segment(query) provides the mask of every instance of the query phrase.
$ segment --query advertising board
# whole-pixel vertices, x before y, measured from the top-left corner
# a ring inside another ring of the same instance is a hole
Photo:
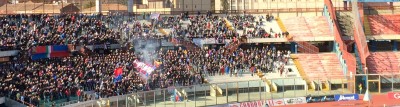
[[[272,101],[272,103],[268,105],[270,106],[281,106],[285,105],[285,103],[284,99],[278,99],[274,100],[270,100]],[[268,100],[267,102],[269,102]]]
[[[359,100],[359,95],[357,94],[342,94],[344,95],[339,94],[334,96],[336,102],[337,101],[344,101],[355,100]]]
[[[239,103],[229,104],[229,107],[264,107],[265,106],[265,102],[267,101],[264,100],[258,100],[260,101],[245,102]]]
[[[388,95],[389,99],[400,99],[400,92],[390,92],[386,95]]]
[[[248,102],[237,103],[229,104],[229,106],[227,107],[266,107],[281,106],[285,105],[285,100],[283,99],[278,99],[274,100],[263,100]]]
[[[302,104],[307,103],[306,98],[304,97],[298,97],[296,98],[284,98],[284,103],[287,105],[298,104]]]

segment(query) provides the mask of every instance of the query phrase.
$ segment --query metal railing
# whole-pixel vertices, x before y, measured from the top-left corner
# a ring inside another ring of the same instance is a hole
[[[127,107],[148,106],[152,107],[161,106],[186,107],[208,106],[241,102],[275,99],[289,98],[311,96],[321,96],[356,93],[357,94],[364,94],[367,87],[371,93],[383,93],[396,91],[400,91],[400,74],[380,74],[358,75],[359,74],[341,78],[327,78],[320,76],[322,78],[315,78],[311,81],[315,84],[316,89],[307,89],[306,83],[299,77],[292,78],[270,79],[271,83],[275,86],[268,86],[266,82],[260,80],[255,81],[232,82],[212,84],[206,84],[193,86],[177,87],[173,88],[152,90],[153,91],[140,92],[124,95],[105,98],[72,104],[68,102],[59,105],[61,106],[72,107],[78,106],[83,107],[111,106],[116,107]],[[179,97],[175,97],[174,90],[179,90],[181,95]],[[219,95],[213,95],[215,91],[211,90],[221,91]],[[270,91],[269,88],[275,87],[278,89],[275,91]],[[361,84],[363,90],[359,90],[359,84]],[[368,81],[364,81],[363,78],[368,78]],[[212,89],[217,86],[219,88]],[[71,102],[77,102],[76,100]],[[323,81],[325,79],[328,81]]]
[[[262,81],[254,81],[234,82],[215,84],[208,84],[192,86],[171,88],[167,89],[161,89],[143,92],[139,92],[131,94],[106,98],[68,105],[66,106],[83,106],[81,107],[90,106],[105,106],[107,105],[116,107],[121,106],[128,107],[135,106],[165,106],[184,107],[207,106],[223,104],[239,102],[253,101],[257,100],[270,99],[279,99],[287,97],[294,97],[305,96],[309,94],[318,96],[319,95],[340,94],[347,93],[346,89],[341,90],[325,92],[326,91],[318,91],[310,92],[306,91],[303,84],[290,84],[293,85],[290,89],[285,89],[285,82],[292,82],[296,83],[296,80],[300,81],[302,78],[292,78],[283,80],[279,79],[272,80],[275,84],[278,83],[283,87],[278,86],[278,92],[267,92],[265,83]],[[175,89],[181,91],[181,94],[178,98],[174,93]],[[213,96],[214,92],[218,92],[218,90],[223,91]],[[182,93],[183,89],[186,92]],[[214,89],[213,87],[218,87]]]

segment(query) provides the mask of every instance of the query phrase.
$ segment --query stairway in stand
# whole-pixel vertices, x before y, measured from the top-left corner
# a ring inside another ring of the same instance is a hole
[[[291,55],[292,60],[293,58],[294,63],[296,66],[299,72],[299,73],[301,76],[306,82],[308,91],[315,91],[315,87],[311,87],[314,85],[312,85],[313,83],[307,76],[305,73],[304,69],[302,67],[302,65],[301,65],[297,56]]]
[[[339,31],[341,32],[342,36],[353,36],[354,34],[353,26],[354,22],[353,22],[354,20],[351,12],[340,12],[340,14],[336,15],[339,26],[338,24],[339,29],[340,27]]]
[[[364,24],[363,22],[365,33],[365,35],[372,35],[371,27],[370,24],[369,20],[367,16],[365,16],[364,19]]]

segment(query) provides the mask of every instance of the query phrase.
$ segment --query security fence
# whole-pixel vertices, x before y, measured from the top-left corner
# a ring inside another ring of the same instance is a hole
[[[259,101],[268,100],[277,100],[287,98],[314,97],[320,97],[322,98],[328,96],[348,94],[364,94],[367,88],[372,93],[384,93],[398,91],[400,90],[400,74],[394,74],[380,75],[376,74],[362,75],[353,75],[343,78],[328,78],[321,76],[312,80],[311,83],[304,81],[303,78],[285,78],[265,80],[232,82],[200,85],[190,86],[172,87],[165,89],[159,89],[142,92],[137,92],[125,95],[103,98],[77,103],[78,101],[65,102],[57,104],[57,106],[62,106],[73,107],[77,106],[84,107],[100,107],[104,106],[119,107],[135,107],[139,106],[160,107],[185,107],[210,106],[228,104],[233,104],[239,102]]]

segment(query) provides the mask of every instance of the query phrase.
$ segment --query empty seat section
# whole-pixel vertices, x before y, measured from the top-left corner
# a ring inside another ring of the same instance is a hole
[[[306,17],[308,18],[303,17],[299,17],[286,19],[282,20],[287,30],[294,38],[309,37],[326,37],[331,36],[329,25],[327,20],[326,17],[322,16],[318,16],[320,17]]]
[[[380,74],[385,74],[398,73],[399,71],[399,64],[400,52],[373,52],[367,59],[367,65],[368,71],[369,73]]]
[[[306,20],[311,32],[312,32],[313,35],[311,36],[318,37],[322,37],[331,36],[329,25],[327,21],[327,18],[323,16],[321,16],[317,17],[307,18]]]
[[[372,35],[381,35],[396,34],[400,34],[400,15],[371,15],[366,19],[368,19],[370,27],[370,28]]]
[[[343,78],[343,71],[338,58],[337,58],[336,54],[332,53],[325,53],[321,54],[296,54],[296,55],[299,59],[301,66],[304,70],[304,72],[307,78],[311,81],[315,81],[319,80],[326,81],[324,80],[338,79]]]

